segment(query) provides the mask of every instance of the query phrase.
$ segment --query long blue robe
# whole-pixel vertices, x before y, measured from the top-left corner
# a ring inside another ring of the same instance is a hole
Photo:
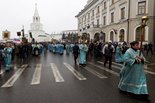
[[[79,64],[86,64],[86,54],[88,50],[88,46],[84,44],[80,44],[79,47],[80,51],[80,55],[79,58],[80,56],[79,60]]]
[[[70,48],[71,46],[70,51],[73,52],[74,43],[73,45],[71,42],[70,46]]]
[[[115,61],[118,62],[123,62],[123,56],[121,47],[117,46],[115,56]]]
[[[67,44],[66,47],[66,54],[69,55],[71,50],[70,51],[71,48],[69,44]]]
[[[61,54],[61,56],[64,52],[64,45],[63,44],[59,44],[59,54]]]
[[[139,50],[135,51],[131,48],[129,48],[126,52],[124,56],[124,60],[125,62],[123,67],[120,73],[120,81],[118,87],[120,90],[129,92],[135,94],[148,94],[146,79],[146,76],[144,71],[144,67],[142,63],[135,63],[136,57],[137,56],[139,56],[139,52],[141,52]],[[141,53],[141,58],[142,56],[144,60],[145,60],[145,59]]]
[[[4,60],[6,66],[6,70],[10,70],[11,66],[12,52],[12,48],[4,48],[3,52]]]
[[[55,45],[56,49],[55,48],[56,51],[54,52],[59,53],[59,44],[57,44]]]
[[[52,51],[52,44],[49,43],[48,45],[48,49],[51,53]]]
[[[56,44],[53,44],[52,47],[52,52],[55,53],[56,53]]]

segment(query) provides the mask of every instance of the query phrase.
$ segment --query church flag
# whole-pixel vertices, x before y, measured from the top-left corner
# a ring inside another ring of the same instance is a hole
[[[17,36],[21,36],[21,32],[17,32]]]

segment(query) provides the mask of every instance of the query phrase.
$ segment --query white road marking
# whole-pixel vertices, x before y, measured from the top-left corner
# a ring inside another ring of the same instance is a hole
[[[112,65],[112,68],[117,68],[115,69],[121,70],[121,67],[116,66]],[[99,62],[97,63],[104,64],[104,63],[100,61],[96,61]],[[121,64],[117,64],[120,66],[124,66],[122,64],[120,65]]]
[[[146,65],[151,66],[155,65],[155,63],[150,63]]]
[[[2,70],[0,71],[0,75],[1,75],[6,71]]]
[[[5,84],[1,86],[3,88],[8,87],[12,87],[13,86],[15,82],[23,72],[26,68],[28,65],[26,64],[27,65],[22,65],[21,68],[19,68],[16,72]]]
[[[150,74],[155,75],[155,72],[147,71],[149,70],[144,70],[145,72]]]
[[[17,65],[14,65],[14,70],[17,70],[18,69]]]
[[[70,65],[66,63],[62,63],[74,74],[74,76],[78,78],[76,79],[82,80],[86,80],[88,78],[86,78],[80,73],[76,70]]]
[[[33,75],[33,78],[31,84],[32,85],[40,84],[41,73],[41,69],[42,65],[41,64],[37,64],[36,67],[35,71]]]
[[[98,77],[102,79],[105,78],[107,78],[107,76],[105,76],[102,74],[90,68],[88,68],[87,66],[83,68],[87,69],[86,70]]]
[[[150,71],[146,70],[149,68],[145,65],[144,66],[145,71],[144,69],[144,71],[149,74],[155,75],[155,72]],[[120,64],[114,62],[112,63],[120,66],[124,66],[121,64]]]
[[[64,82],[64,80],[59,71],[57,67],[54,63],[49,63],[51,64],[51,68],[53,72],[55,79],[56,82]]]
[[[155,72],[149,71],[148,72],[148,68],[145,64],[144,67],[145,70],[144,71],[149,74],[155,75]],[[117,64],[119,63],[111,62],[116,65],[124,67],[123,66],[122,64]],[[121,70],[121,67],[118,67],[113,65],[111,66],[117,69]],[[99,61],[97,62],[103,64],[105,64],[103,62]]]
[[[97,67],[100,69],[110,73],[114,75],[119,76],[119,73],[116,72],[111,70],[104,67],[99,66],[94,64],[90,62],[88,62],[88,63]]]

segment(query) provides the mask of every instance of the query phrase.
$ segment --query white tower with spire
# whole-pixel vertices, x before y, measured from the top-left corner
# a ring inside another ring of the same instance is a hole
[[[35,10],[33,18],[33,22],[31,23],[29,33],[31,32],[32,36],[35,40],[35,42],[42,42],[49,41],[49,39],[48,35],[45,34],[45,31],[43,31],[43,26],[40,22],[40,18],[37,8],[37,4],[35,4]],[[29,41],[31,41],[30,39]]]

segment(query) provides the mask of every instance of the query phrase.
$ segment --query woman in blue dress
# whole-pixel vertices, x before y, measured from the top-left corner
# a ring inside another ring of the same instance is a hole
[[[11,44],[9,43],[7,43],[6,46],[3,51],[3,55],[6,68],[6,69],[4,70],[9,71],[11,67],[11,65],[12,51]]]
[[[54,42],[52,45],[52,51],[55,55],[56,51],[56,44]]]
[[[79,45],[80,54],[79,63],[81,65],[86,65],[86,54],[88,50],[88,47],[85,43],[84,45],[84,41],[83,43]]]
[[[119,45],[116,47],[115,60],[116,62],[121,63],[123,62],[123,57],[121,44],[117,44]]]
[[[68,42],[66,45],[66,54],[69,55],[71,50],[70,44]]]
[[[64,46],[61,42],[59,45],[59,54],[62,55],[63,55],[64,51]]]
[[[139,42],[135,41],[134,41],[130,43],[131,47],[132,48],[130,48],[125,52],[124,56],[123,60],[124,58],[124,65],[120,73],[120,81],[118,87],[122,92],[125,92],[141,98],[148,97],[148,91],[147,87],[146,76],[144,70],[144,63],[145,59],[142,54],[141,52],[140,54],[139,46]]]

